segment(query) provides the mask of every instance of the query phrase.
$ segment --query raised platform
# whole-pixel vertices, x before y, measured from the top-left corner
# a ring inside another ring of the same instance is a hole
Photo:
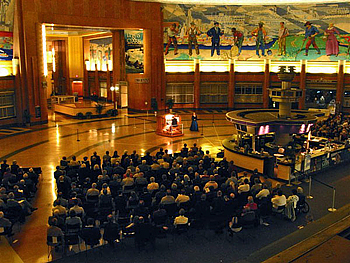
[[[96,109],[97,102],[85,101],[81,101],[77,103],[69,103],[55,104],[54,107],[54,111],[58,113],[64,114],[72,117],[77,116],[78,113],[83,113],[81,114],[86,115],[87,112],[91,112],[93,116],[94,115],[98,115]],[[105,103],[103,108],[101,114],[106,114],[108,110],[112,110],[114,109],[114,105],[109,103]]]

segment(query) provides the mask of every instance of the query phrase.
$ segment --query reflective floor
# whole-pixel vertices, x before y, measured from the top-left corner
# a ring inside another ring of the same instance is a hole
[[[225,113],[204,111],[198,113],[200,132],[193,132],[189,131],[191,112],[178,112],[182,118],[184,136],[172,138],[155,135],[156,119],[154,115],[126,113],[123,109],[118,117],[106,119],[76,120],[69,119],[61,115],[51,114],[48,125],[29,127],[19,130],[0,132],[0,141],[1,145],[0,160],[6,159],[10,162],[15,159],[23,167],[40,166],[43,172],[34,204],[39,209],[30,216],[22,226],[20,232],[14,236],[13,251],[4,243],[4,237],[0,244],[0,263],[23,262],[27,263],[47,262],[46,230],[48,217],[51,213],[52,203],[55,198],[55,185],[53,179],[53,173],[62,156],[70,157],[75,154],[80,161],[85,156],[91,156],[95,150],[101,155],[107,150],[111,152],[115,150],[121,153],[125,150],[132,151],[136,149],[141,155],[148,151],[154,153],[160,147],[178,152],[185,142],[190,146],[195,143],[210,151],[214,156],[222,148],[221,141],[232,134],[233,129],[231,124],[225,120]],[[220,240],[202,246],[201,244],[196,247],[188,247],[188,254],[198,251],[198,255],[212,262],[212,258],[215,254],[210,252],[213,245],[216,251],[220,251],[229,262],[234,262],[252,253],[293,232],[302,231],[297,227],[305,223],[305,217],[300,217],[294,223],[277,220],[267,228],[261,227],[252,244],[236,244],[232,247]],[[335,186],[337,190],[336,208],[340,208],[350,202],[350,174],[348,166],[342,166],[331,171],[326,171],[317,178]],[[312,216],[316,220],[329,214],[328,210],[332,201],[332,192],[320,184],[315,184],[312,189],[312,194],[315,198],[309,200]],[[179,255],[174,248],[173,254],[166,252],[159,252],[163,258],[170,262],[173,256]],[[125,252],[124,262],[137,262],[137,256],[133,258]],[[10,256],[3,257],[5,249]],[[64,262],[69,262],[70,258],[66,258]],[[305,182],[302,186],[307,189]]]
[[[126,110],[122,110],[120,115],[114,118],[85,120],[79,121],[66,118],[62,115],[51,114],[48,125],[36,126],[17,131],[5,133],[0,133],[1,151],[0,160],[7,159],[9,163],[16,159],[20,165],[24,167],[36,166],[41,167],[43,172],[34,205],[39,208],[33,215],[27,218],[26,223],[22,225],[20,233],[15,235],[14,240],[18,240],[12,246],[24,262],[47,262],[47,255],[46,236],[47,220],[51,212],[51,206],[55,196],[55,185],[53,179],[53,173],[62,156],[68,156],[76,155],[78,159],[91,155],[95,151],[103,155],[106,150],[112,151],[116,150],[121,153],[125,150],[132,151],[136,149],[141,155],[147,151],[154,152],[160,147],[167,148],[170,152],[179,151],[184,143],[191,145],[195,142],[205,150],[209,150],[213,155],[221,150],[221,141],[232,134],[232,126],[225,119],[225,113],[211,113],[207,111],[200,114],[198,122],[200,127],[200,132],[191,132],[189,129],[191,116],[189,112],[181,114],[184,132],[184,136],[173,138],[159,136],[155,134],[156,124],[156,116],[149,114],[128,114]]]

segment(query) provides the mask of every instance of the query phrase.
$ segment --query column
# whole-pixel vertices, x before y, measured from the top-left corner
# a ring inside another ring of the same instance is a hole
[[[337,81],[336,100],[336,104],[338,108],[336,109],[340,111],[342,110],[344,93],[344,60],[339,60],[338,63],[338,70]]]
[[[46,43],[46,35],[45,26],[40,23],[36,23],[37,42],[36,40],[37,46],[37,59],[36,63],[37,67],[37,74],[35,73],[33,67],[33,79],[34,91],[38,96],[38,105],[34,106],[40,106],[41,116],[39,121],[43,120],[47,121],[48,117],[47,102],[47,85],[46,78],[45,74],[47,74],[47,67],[44,71],[45,64],[44,66],[44,56],[46,57],[46,51],[44,55],[44,50],[46,50]]]
[[[125,62],[125,45],[124,34],[124,30],[114,30],[116,31],[112,31],[112,39],[113,67],[113,83],[112,85],[114,86],[120,82],[118,81],[125,81],[126,79]]]
[[[119,81],[126,81],[125,57],[125,45],[124,30],[114,30],[116,31],[112,31],[112,39],[113,69],[113,83],[110,84],[115,87],[119,86]],[[115,99],[117,103],[117,105],[121,105],[120,91],[119,87],[119,91],[115,93]]]
[[[195,109],[199,109],[200,107],[200,69],[199,60],[197,59],[196,58],[194,62],[195,64],[194,81],[194,107]]]
[[[264,76],[263,91],[263,108],[268,108],[269,104],[269,94],[268,89],[270,85],[270,81],[269,60],[267,59],[264,60],[265,66]]]
[[[229,76],[228,91],[228,107],[229,109],[233,109],[234,108],[234,104],[235,88],[235,79],[234,64],[234,60],[229,60],[230,66]]]
[[[299,100],[299,104],[298,106],[300,110],[304,109],[305,107],[306,88],[306,60],[301,60],[301,65],[300,80],[299,87],[302,91],[302,96]]]

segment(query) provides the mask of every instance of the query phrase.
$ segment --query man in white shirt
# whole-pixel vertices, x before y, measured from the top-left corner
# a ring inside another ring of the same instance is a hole
[[[169,48],[172,43],[173,43],[174,49],[174,55],[176,55],[178,54],[177,49],[177,43],[176,34],[178,34],[178,29],[176,23],[173,23],[170,28],[167,29],[168,38],[168,42],[166,47],[165,54],[166,56],[169,52]]]
[[[269,192],[267,185],[263,184],[263,189],[259,191],[256,195],[256,199],[257,198],[261,200],[261,199],[266,197],[270,194],[270,190]]]
[[[239,194],[245,192],[249,192],[250,190],[249,180],[247,179],[245,179],[243,184],[241,184],[238,188],[238,192]]]
[[[273,207],[274,208],[276,209],[281,206],[285,206],[286,204],[286,197],[287,196],[283,195],[282,190],[278,190],[277,195],[272,198],[271,200]]]
[[[184,209],[180,209],[179,212],[179,216],[176,217],[174,221],[174,226],[176,227],[177,225],[181,225],[188,224],[188,218],[184,216],[185,212],[185,210]]]
[[[287,28],[285,27],[284,22],[280,22],[281,28],[280,26],[278,38],[279,50],[279,56],[286,55],[286,38],[289,34],[289,32]]]
[[[178,194],[177,198],[175,199],[175,203],[176,202],[178,206],[182,203],[185,203],[189,201],[190,200],[189,195],[188,197],[185,193],[185,191],[183,188],[181,191],[181,194]]]

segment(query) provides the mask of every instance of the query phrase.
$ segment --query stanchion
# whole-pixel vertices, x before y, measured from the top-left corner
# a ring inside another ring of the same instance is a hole
[[[298,180],[299,176],[299,172],[298,175],[295,176],[295,181],[291,183],[293,183],[295,185],[299,185],[302,183]]]
[[[79,136],[79,135],[78,128],[76,133],[77,135],[77,141],[80,141]]]
[[[327,211],[331,212],[335,212],[337,209],[335,207],[335,196],[336,192],[334,191],[336,191],[334,187],[333,189],[333,194],[332,203],[332,207],[327,209],[329,210]]]
[[[291,187],[292,186],[291,181],[291,177],[289,174],[288,183],[286,185],[287,187]]]
[[[305,197],[308,199],[313,199],[313,196],[311,196],[311,187],[312,181],[311,176],[309,176],[309,180],[308,195]]]
[[[146,129],[145,122],[145,118],[144,121],[144,132]]]
[[[182,135],[184,133],[183,124],[181,124],[182,128]]]
[[[202,123],[202,131],[201,135],[205,134],[204,133],[204,128]]]

